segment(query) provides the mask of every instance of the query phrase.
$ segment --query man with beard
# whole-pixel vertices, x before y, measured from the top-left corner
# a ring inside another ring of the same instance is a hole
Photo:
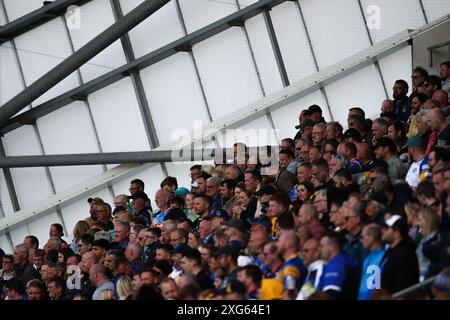
[[[401,120],[405,122],[407,121],[411,113],[410,107],[408,107],[408,99],[407,95],[409,88],[407,82],[401,79],[400,80],[396,80],[393,89],[393,94],[395,109],[395,114],[397,115],[397,119]]]

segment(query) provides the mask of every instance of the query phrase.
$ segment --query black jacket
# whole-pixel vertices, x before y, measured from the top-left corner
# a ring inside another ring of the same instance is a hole
[[[419,282],[419,269],[415,243],[410,239],[402,240],[402,241],[394,247],[387,250],[382,260],[381,288],[392,294],[415,284]]]
[[[15,265],[15,277],[21,281],[25,287],[28,282],[29,281],[33,279],[39,279],[40,276],[38,272],[31,264],[27,262],[24,266]]]

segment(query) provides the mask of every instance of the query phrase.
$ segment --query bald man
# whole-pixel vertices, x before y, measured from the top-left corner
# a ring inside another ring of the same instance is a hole
[[[307,271],[302,261],[298,255],[300,248],[300,241],[294,230],[287,230],[282,232],[277,244],[279,250],[285,261],[281,271],[280,272],[283,276],[283,285],[285,292],[285,299],[291,300],[295,298],[303,284],[306,277]]]
[[[450,126],[447,120],[444,112],[440,109],[433,109],[428,112],[427,117],[428,126],[430,127],[432,131],[436,132],[437,135],[436,146],[443,147],[448,147],[450,144]]]
[[[448,105],[448,95],[446,91],[442,90],[438,89],[440,90],[436,90],[433,94],[432,99],[434,99],[440,102],[440,107],[441,109],[445,109]]]

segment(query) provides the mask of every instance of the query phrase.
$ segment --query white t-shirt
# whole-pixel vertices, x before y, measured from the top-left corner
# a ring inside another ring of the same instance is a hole
[[[419,173],[419,169],[420,163],[418,162],[413,162],[410,167],[408,171],[405,179],[409,186],[412,187],[417,187],[420,182]]]

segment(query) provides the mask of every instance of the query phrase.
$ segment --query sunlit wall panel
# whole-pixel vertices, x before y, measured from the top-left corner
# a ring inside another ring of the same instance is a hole
[[[80,28],[70,28],[69,32],[72,39],[75,50],[77,50],[87,43],[110,26],[115,22],[112,10],[110,5],[109,0],[95,0],[86,4],[81,7],[80,18]],[[96,56],[81,67],[81,73],[85,82],[89,81],[122,65],[126,62],[120,40],[117,40]]]
[[[412,70],[412,63],[411,48],[412,47],[408,46],[380,60],[379,63],[381,71],[385,80],[390,100],[392,97],[392,88],[396,80],[401,79],[405,80],[409,85],[409,90],[408,94],[411,94],[412,90],[411,76]]]
[[[347,125],[348,108],[355,106],[363,107],[368,118],[379,117],[381,101],[386,98],[382,83],[374,65],[372,64],[341,79],[330,84],[325,87],[330,104],[331,110],[335,121],[339,121],[345,128]]]
[[[420,6],[419,0],[399,0],[395,1],[383,0],[361,0],[362,5],[368,22],[368,26],[374,43],[379,42],[398,33],[407,29],[414,29],[426,23]],[[379,18],[379,23],[376,22]]]
[[[89,96],[89,100],[94,120],[98,131],[100,142],[104,152],[136,151],[149,150],[149,145],[145,131],[143,121],[139,109],[135,93],[130,79],[126,78],[94,93]]]
[[[170,142],[173,135],[177,134],[178,130],[190,131],[194,129],[194,125],[201,126],[209,121],[206,107],[192,61],[187,53],[179,53],[142,71],[141,76],[148,99],[149,106],[157,132],[160,144],[164,144]]]
[[[54,19],[16,38],[15,41],[20,61],[24,74],[25,79],[27,86],[31,84],[67,58],[71,53],[69,42],[61,20],[59,19]],[[35,106],[67,91],[79,85],[75,72],[67,77],[55,86],[35,100],[31,105]],[[42,40],[45,39],[45,46]]]
[[[423,5],[429,22],[430,22],[450,13],[450,1],[446,0],[422,0]]]
[[[129,34],[130,38],[136,58],[140,57],[184,36],[180,24],[175,5],[175,1],[171,1],[150,16],[130,31]],[[142,0],[124,0],[120,1],[124,15],[133,9],[139,4],[143,2]]]
[[[249,36],[249,40],[252,47],[259,73],[266,96],[267,95],[281,89],[283,86],[269,37],[262,15],[258,15],[253,18],[246,21],[246,28]]]
[[[322,69],[354,54],[370,46],[370,44],[364,24],[364,21],[356,1],[352,0],[329,1],[327,0],[301,0],[300,3],[303,13],[320,69]]]
[[[39,167],[35,168],[12,168],[11,171],[16,189],[20,205],[24,208],[31,206],[37,202],[43,200],[52,194],[50,186],[44,168]],[[5,150],[7,156],[32,155],[40,155],[41,153],[38,140],[32,127],[30,126],[24,126],[5,135],[3,142]]]
[[[239,28],[232,28],[197,45],[193,48],[198,64],[200,75],[202,79],[213,120],[253,102],[262,97],[262,93],[248,46],[243,31]]]
[[[316,71],[312,55],[302,21],[301,16],[296,3],[288,1],[276,7],[270,12],[282,55],[287,71],[288,76],[291,83],[298,81],[310,75]]]

